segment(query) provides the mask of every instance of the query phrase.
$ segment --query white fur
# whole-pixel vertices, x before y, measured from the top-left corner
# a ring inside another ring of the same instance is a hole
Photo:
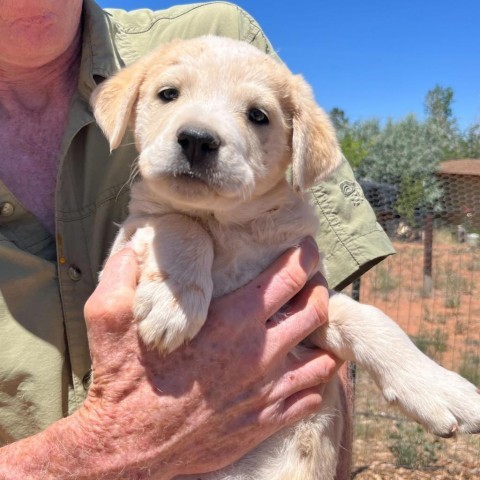
[[[130,213],[113,248],[117,251],[130,239],[141,261],[142,267],[135,308],[141,336],[146,343],[164,352],[171,351],[194,336],[205,322],[210,298],[225,294],[243,285],[256,276],[284,251],[306,237],[317,233],[318,224],[305,189],[332,171],[339,164],[340,154],[332,127],[326,115],[314,102],[309,88],[301,78],[293,76],[286,68],[249,45],[215,37],[204,37],[196,40],[181,41],[165,46],[100,86],[92,99],[97,119],[115,149],[129,121],[133,122],[140,155],[139,164],[142,180],[133,186]],[[345,295],[331,293],[328,324],[308,339],[342,359],[354,361],[368,370],[388,401],[438,435],[449,436],[458,431],[480,432],[480,398],[475,387],[459,376],[440,367],[420,352],[396,323],[374,307],[358,304]],[[337,378],[327,386],[321,412],[276,434],[233,465],[218,472],[200,475],[202,480],[326,480],[334,478],[342,429],[338,383]],[[218,148],[189,164],[178,140],[178,132],[186,126],[213,133],[220,140]],[[253,107],[268,113],[269,125],[252,124],[248,114]],[[157,92],[173,87],[179,90],[179,99],[167,102],[158,99]],[[292,185],[284,179],[289,163],[293,169]]]

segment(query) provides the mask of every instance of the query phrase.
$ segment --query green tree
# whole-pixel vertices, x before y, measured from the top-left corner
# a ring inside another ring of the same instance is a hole
[[[414,115],[410,115],[399,121],[388,120],[383,126],[376,118],[351,123],[344,111],[337,107],[329,113],[335,126],[343,152],[359,178],[393,185],[398,188],[398,195],[395,207],[398,214],[414,227],[419,214],[426,209],[436,209],[441,192],[434,171],[441,160],[460,158],[480,158],[480,123],[474,124],[466,132],[461,132],[453,112],[454,92],[452,88],[437,85],[425,95],[424,104],[426,116],[424,121],[418,120]]]
[[[340,143],[341,148],[343,153],[345,157],[348,161],[353,169],[355,169],[359,167],[367,156],[369,151],[369,145],[360,139],[354,137],[351,133],[347,132],[343,137]]]
[[[344,115],[343,118],[347,121],[342,123],[342,116],[336,115],[336,124],[343,124],[339,131],[339,140],[342,151],[348,161],[355,171],[368,156],[370,149],[375,142],[381,130],[380,124],[377,119],[372,119],[364,121],[359,121],[351,124]]]
[[[438,161],[456,158],[461,154],[461,135],[457,123],[457,121],[453,115],[454,92],[452,88],[438,85],[427,92],[424,102],[424,107],[426,115],[426,125],[429,130],[429,134],[432,140],[440,149]]]
[[[452,87],[443,87],[437,84],[435,87],[427,92],[424,103],[424,106],[427,117],[439,123],[448,124],[452,119],[453,114],[452,105],[454,97],[454,93]]]
[[[461,144],[461,150],[460,154],[457,158],[463,158],[480,159],[480,124],[477,123],[470,126],[465,132],[462,137]]]
[[[409,115],[403,120],[396,122],[389,120],[370,146],[368,155],[357,169],[357,175],[362,178],[398,186],[399,192],[396,204],[396,210],[410,225],[415,226],[415,220],[420,213],[427,208],[433,208],[440,195],[440,191],[434,176],[434,172],[441,154],[441,148],[434,140],[431,128],[425,123],[420,121],[413,115]]]
[[[335,106],[329,113],[330,118],[336,130],[337,134],[340,138],[348,130],[349,126],[349,120],[343,110]]]

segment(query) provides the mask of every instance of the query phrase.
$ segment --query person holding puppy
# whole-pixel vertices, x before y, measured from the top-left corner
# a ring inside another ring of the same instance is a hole
[[[239,8],[225,3],[177,6],[161,12],[102,11],[92,0],[71,0],[61,3],[54,0],[0,0],[0,113],[2,124],[0,143],[5,153],[0,176],[0,440],[0,478],[172,478],[180,474],[207,472],[228,465],[277,430],[319,409],[323,385],[340,365],[326,352],[312,351],[308,358],[294,360],[288,352],[326,319],[328,297],[324,280],[318,275],[307,281],[319,259],[312,239],[287,252],[253,282],[234,293],[212,301],[208,322],[191,344],[163,358],[143,349],[137,338],[131,307],[138,273],[136,259],[128,247],[109,259],[98,287],[96,280],[119,224],[125,217],[130,177],[136,153],[129,134],[112,156],[89,108],[88,99],[95,86],[154,47],[175,37],[190,37],[210,33],[242,39],[273,55],[272,48],[255,21]],[[327,259],[330,285],[342,287],[393,250],[365,201],[352,201],[348,191],[357,188],[346,162],[331,179],[315,189]],[[291,314],[264,343],[267,319],[293,297]],[[229,335],[235,348],[226,350],[221,340]],[[348,458],[341,464],[348,470]],[[91,367],[95,373],[90,386]]]

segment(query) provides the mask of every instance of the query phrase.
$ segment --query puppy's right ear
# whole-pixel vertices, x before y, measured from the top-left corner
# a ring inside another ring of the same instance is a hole
[[[111,151],[118,147],[123,137],[132,114],[133,108],[137,100],[140,86],[144,76],[144,62],[136,62],[136,63],[122,70],[99,85],[93,92],[91,96],[90,101],[96,121],[103,131],[109,142]]]
[[[291,76],[292,126],[292,159],[293,187],[295,191],[304,191],[323,179],[339,166],[342,157],[341,152],[336,136],[334,128],[327,114],[316,104],[311,88],[300,75]]]

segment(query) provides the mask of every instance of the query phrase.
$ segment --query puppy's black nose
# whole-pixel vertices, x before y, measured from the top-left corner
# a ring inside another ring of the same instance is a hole
[[[204,162],[209,159],[209,158],[213,152],[217,151],[220,145],[220,141],[217,135],[204,129],[192,127],[184,127],[177,132],[177,139],[180,146],[188,161],[191,166]]]

